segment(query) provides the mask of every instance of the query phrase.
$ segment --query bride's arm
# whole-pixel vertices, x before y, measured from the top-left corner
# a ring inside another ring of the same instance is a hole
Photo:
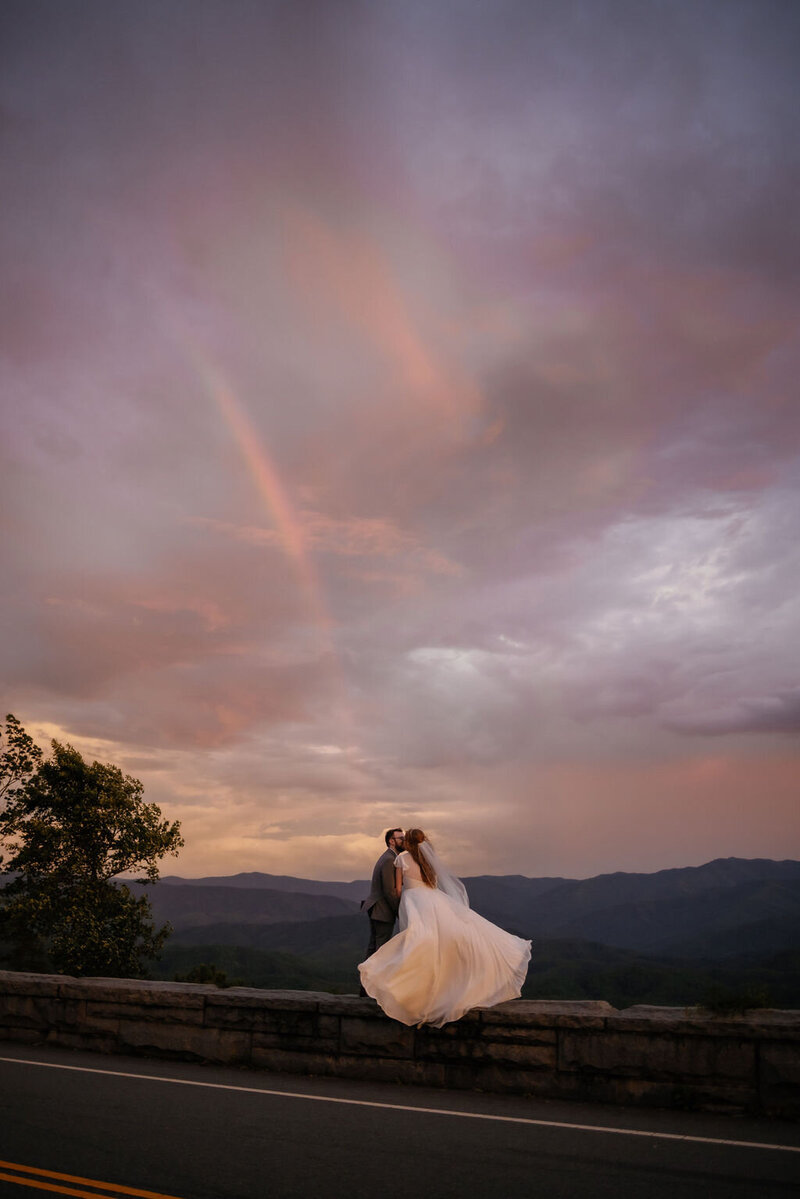
[[[395,867],[395,878],[396,890],[399,897],[402,893],[403,879],[403,870],[399,867]]]

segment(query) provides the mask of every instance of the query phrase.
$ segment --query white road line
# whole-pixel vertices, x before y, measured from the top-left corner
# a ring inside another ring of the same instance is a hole
[[[555,1121],[408,1105],[317,1095],[298,1092],[239,1086],[203,1081],[61,1064],[11,1057],[0,1057],[0,1061],[60,1070],[196,1087],[344,1105],[431,1115],[446,1116],[523,1125],[674,1141],[680,1142],[796,1153],[800,1153],[800,1146],[698,1136]]]

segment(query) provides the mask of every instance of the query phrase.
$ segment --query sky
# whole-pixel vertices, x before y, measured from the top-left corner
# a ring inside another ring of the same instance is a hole
[[[0,698],[45,748],[54,737],[143,780],[146,798],[181,823],[187,846],[161,870],[190,877],[255,870],[322,879],[368,876],[388,826],[422,826],[459,873],[575,877],[699,864],[719,856],[800,858],[800,438],[799,7],[790,0],[304,0],[300,3],[241,0],[5,0],[0,10],[0,319],[2,524]]]

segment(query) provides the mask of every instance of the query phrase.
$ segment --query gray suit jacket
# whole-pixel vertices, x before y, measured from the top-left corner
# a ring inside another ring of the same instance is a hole
[[[362,902],[362,908],[366,910],[372,919],[393,923],[396,918],[400,899],[395,880],[395,853],[388,847],[376,863],[372,875],[370,894],[368,898]]]

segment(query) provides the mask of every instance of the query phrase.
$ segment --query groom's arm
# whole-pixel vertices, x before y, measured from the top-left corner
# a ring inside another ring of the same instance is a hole
[[[396,872],[394,861],[391,860],[384,863],[382,867],[382,884],[384,895],[392,910],[396,913],[399,906],[400,896],[396,881]]]

